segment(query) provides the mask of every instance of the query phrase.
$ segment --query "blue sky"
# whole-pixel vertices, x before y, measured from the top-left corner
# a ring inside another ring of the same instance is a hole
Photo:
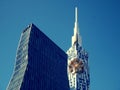
[[[120,35],[120,0],[0,0],[0,90],[5,90],[7,86],[13,71],[15,61],[16,51],[17,48],[20,35],[23,30],[28,24],[33,23],[47,35],[51,39],[60,47],[65,51],[67,51],[71,45],[71,36],[73,35],[74,19],[74,9],[76,5],[78,6],[80,34],[81,34],[83,43],[83,47],[89,52],[89,61],[90,71],[91,81],[90,90],[120,90]]]

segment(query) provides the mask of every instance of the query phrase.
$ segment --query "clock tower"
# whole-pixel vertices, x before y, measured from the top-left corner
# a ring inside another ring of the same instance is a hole
[[[74,35],[72,37],[72,44],[68,51],[67,50],[68,60],[68,74],[69,82],[70,90],[89,90],[90,80],[89,70],[88,63],[88,54],[82,46],[82,40],[80,35],[79,34],[78,18],[78,11],[76,6],[75,11],[75,20],[74,31]]]

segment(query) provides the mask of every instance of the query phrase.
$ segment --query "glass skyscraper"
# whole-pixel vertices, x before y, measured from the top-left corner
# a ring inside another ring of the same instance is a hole
[[[63,51],[52,41],[43,33],[33,24],[31,24],[22,32],[21,36],[17,50],[15,65],[13,74],[11,79],[7,88],[7,90],[69,90],[69,85],[67,73],[67,54]]]
[[[78,14],[77,7],[75,9],[75,20],[74,35],[72,37],[72,44],[70,48],[67,52],[68,56],[68,72],[69,82],[70,90],[89,90],[90,80],[89,70],[88,61],[88,54],[82,46],[82,40],[80,35],[79,34],[78,18]]]

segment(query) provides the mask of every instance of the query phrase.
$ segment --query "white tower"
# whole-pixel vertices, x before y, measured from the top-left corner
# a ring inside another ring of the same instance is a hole
[[[89,90],[90,80],[89,72],[88,61],[88,54],[82,47],[82,40],[80,35],[79,34],[78,18],[78,11],[76,6],[75,11],[75,22],[74,31],[74,35],[72,37],[72,45],[68,51],[67,50],[68,58],[68,76],[69,80],[70,90]]]

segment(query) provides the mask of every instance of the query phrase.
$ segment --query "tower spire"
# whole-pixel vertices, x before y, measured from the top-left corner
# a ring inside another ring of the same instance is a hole
[[[75,20],[74,31],[74,35],[72,37],[72,47],[75,43],[79,43],[77,44],[82,45],[81,37],[79,36],[79,32],[78,19],[78,9],[79,8],[75,7]]]
[[[75,22],[79,21],[78,20],[78,11],[76,6],[75,8]]]

